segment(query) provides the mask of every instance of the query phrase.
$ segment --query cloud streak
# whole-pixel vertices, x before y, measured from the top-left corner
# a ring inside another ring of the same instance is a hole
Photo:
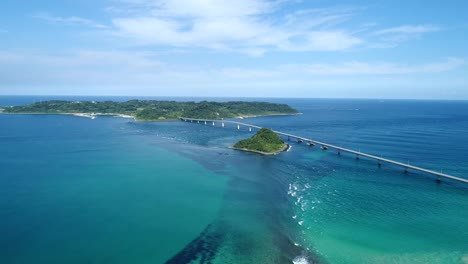
[[[431,25],[405,25],[401,26],[382,29],[373,32],[372,35],[378,38],[377,42],[370,45],[371,47],[376,48],[391,48],[397,46],[402,43],[406,42],[410,40],[420,38],[423,34],[441,31],[442,30],[439,26]]]
[[[424,33],[440,31],[440,27],[432,25],[405,25],[403,26],[395,27],[379,30],[373,33],[376,35],[395,34],[420,34]]]
[[[310,64],[279,64],[266,67],[252,67],[248,68],[230,67],[218,67],[206,66],[202,68],[194,65],[174,65],[168,62],[162,62],[153,52],[132,52],[83,50],[73,52],[63,55],[9,52],[0,52],[0,67],[4,71],[23,71],[40,72],[52,79],[56,76],[80,76],[69,81],[78,82],[87,79],[86,75],[99,76],[99,82],[120,83],[123,79],[127,83],[138,80],[135,84],[141,84],[143,79],[147,81],[146,85],[158,85],[158,76],[178,76],[184,80],[194,78],[198,75],[208,79],[215,77],[224,80],[232,79],[243,80],[252,80],[277,78],[284,79],[289,77],[306,76],[359,76],[366,75],[370,76],[393,75],[422,74],[438,74],[458,69],[466,65],[466,61],[461,58],[448,58],[442,61],[422,64],[408,65],[386,62],[376,62],[372,63],[356,61],[331,64],[322,63]]]
[[[104,29],[108,28],[108,27],[102,24],[100,24],[88,19],[75,16],[66,17],[54,16],[47,13],[38,13],[34,15],[33,14],[33,18],[39,19],[47,22],[55,24],[73,26],[71,25],[78,26],[85,26],[100,29]]]
[[[236,67],[205,65],[182,65],[160,60],[157,54],[143,51],[135,52],[87,50],[56,54],[50,54],[27,52],[0,52],[0,91],[12,93],[16,87],[31,86],[28,93],[51,91],[58,91],[62,94],[92,94],[173,95],[198,96],[202,95],[221,96],[241,96],[247,93],[251,96],[282,96],[285,88],[288,95],[298,95],[321,96],[307,93],[313,87],[326,93],[327,88],[340,89],[349,93],[364,85],[375,87],[388,85],[387,80],[392,80],[394,85],[403,86],[413,85],[412,81],[419,73],[422,80],[428,80],[425,74],[431,74],[430,80],[435,80],[446,73],[460,69],[467,65],[463,58],[451,58],[429,63],[410,65],[386,62],[368,62],[356,61],[336,63],[292,64],[276,64],[265,67],[254,66]]]
[[[449,58],[444,61],[417,65],[406,65],[384,62],[371,63],[367,62],[346,62],[338,64],[318,64],[292,65],[286,66],[286,69],[293,71],[301,70],[306,73],[316,75],[339,75],[343,76],[350,75],[399,75],[414,74],[441,73],[450,71],[458,68],[466,64],[465,60],[460,58]]]

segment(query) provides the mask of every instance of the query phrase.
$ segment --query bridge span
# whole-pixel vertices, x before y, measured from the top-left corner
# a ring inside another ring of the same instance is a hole
[[[337,150],[339,155],[342,152],[350,153],[356,155],[356,158],[364,157],[378,161],[378,166],[380,167],[382,163],[387,163],[402,167],[405,169],[405,173],[409,169],[433,175],[437,177],[436,181],[440,182],[442,178],[453,180],[459,182],[468,184],[468,179],[466,179],[427,169],[380,157],[373,155],[330,144],[307,138],[279,131],[271,130],[275,133],[279,135],[288,137],[288,139],[296,139],[298,143],[305,142],[310,146],[320,145],[322,150],[333,149]],[[187,122],[204,124],[214,126],[221,124],[221,127],[225,127],[227,123],[228,124],[234,124],[239,131],[242,126],[248,128],[251,133],[252,128],[261,129],[262,127],[246,123],[228,120],[218,119],[199,119],[180,117],[180,120]]]

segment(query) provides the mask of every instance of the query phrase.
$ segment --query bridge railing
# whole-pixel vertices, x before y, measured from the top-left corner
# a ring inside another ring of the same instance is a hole
[[[391,164],[405,168],[405,172],[409,169],[426,173],[437,176],[437,181],[440,181],[440,178],[445,178],[453,180],[459,182],[468,184],[468,179],[457,177],[443,173],[438,172],[423,168],[384,158],[365,153],[334,145],[303,137],[292,134],[286,133],[279,131],[271,130],[275,133],[279,135],[286,136],[289,138],[294,138],[299,141],[304,141],[316,144],[321,145],[323,149],[329,148],[344,152],[351,153],[356,155],[356,157],[366,157],[370,159],[376,160],[380,163],[383,162]],[[224,128],[226,123],[231,124],[237,125],[237,129],[240,129],[240,126],[245,126],[251,128],[261,129],[262,127],[250,124],[230,120],[218,119],[199,119],[180,117],[180,120],[187,122],[201,122],[206,124],[211,123],[213,126],[218,122],[220,122]]]

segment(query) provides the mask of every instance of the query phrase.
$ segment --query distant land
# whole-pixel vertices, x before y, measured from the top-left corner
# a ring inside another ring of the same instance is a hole
[[[271,130],[266,128],[261,128],[255,135],[250,138],[242,140],[238,142],[230,148],[246,151],[259,153],[265,155],[274,155],[287,149],[288,145],[275,133]]]
[[[286,104],[282,104],[263,102],[245,102],[241,101],[225,102],[211,102],[207,101],[195,102],[183,102],[151,100],[130,100],[125,102],[103,101],[79,101],[51,100],[20,106],[0,107],[0,113],[21,114],[61,114],[90,115],[93,117],[97,115],[117,115],[127,117],[132,117],[140,121],[155,121],[174,120],[183,117],[201,119],[215,119],[256,116],[279,115],[297,114],[300,112]]]

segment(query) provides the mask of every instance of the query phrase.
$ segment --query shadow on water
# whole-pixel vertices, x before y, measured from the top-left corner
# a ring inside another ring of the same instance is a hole
[[[215,257],[218,250],[224,238],[224,233],[219,230],[215,224],[209,224],[202,232],[199,236],[192,241],[186,246],[178,253],[166,262],[168,264],[177,264],[190,263],[198,260],[199,263],[211,263]]]
[[[217,218],[203,230],[200,234],[165,263],[241,263],[324,263],[312,250],[299,246],[300,229],[296,221],[291,218],[293,214],[288,193],[288,188],[298,174],[310,170],[309,165],[293,162],[300,157],[300,153],[291,152],[276,156],[266,156],[229,150],[224,146],[236,141],[238,136],[244,138],[244,134],[233,137],[224,138],[225,131],[208,129],[202,133],[192,133],[198,126],[187,126],[182,123],[158,124],[137,124],[131,123],[137,130],[141,130],[143,134],[157,134],[150,143],[169,150],[197,162],[204,167],[218,174],[229,176],[229,182],[224,195],[222,207]],[[167,138],[167,135],[173,134],[176,129],[180,138]],[[318,173],[313,175],[314,179],[322,175]]]
[[[227,237],[226,228],[221,227],[224,225],[217,223],[212,223],[207,226],[200,234],[198,237],[193,240],[179,252],[166,262],[166,264],[186,264],[190,263],[211,264],[215,260],[219,250]],[[279,264],[304,263],[317,264],[322,263],[318,258],[302,247],[296,245],[285,235],[280,232],[275,235],[275,243],[281,253],[275,262],[269,262]],[[245,253],[254,249],[242,247],[237,248],[238,253]],[[238,256],[247,255],[249,254],[242,254]],[[299,258],[303,261],[299,262],[298,258]]]
[[[292,222],[289,201],[287,191],[289,180],[284,178],[284,171],[280,168],[285,166],[286,162],[276,157],[265,157],[254,154],[248,154],[216,149],[203,149],[203,155],[200,154],[196,147],[185,146],[189,148],[178,152],[182,155],[198,162],[207,168],[230,176],[229,186],[224,196],[224,201],[218,218],[210,224],[193,240],[179,252],[165,263],[172,264],[197,263],[276,263],[280,264],[303,263],[324,263],[313,252],[295,243],[296,223]]]

